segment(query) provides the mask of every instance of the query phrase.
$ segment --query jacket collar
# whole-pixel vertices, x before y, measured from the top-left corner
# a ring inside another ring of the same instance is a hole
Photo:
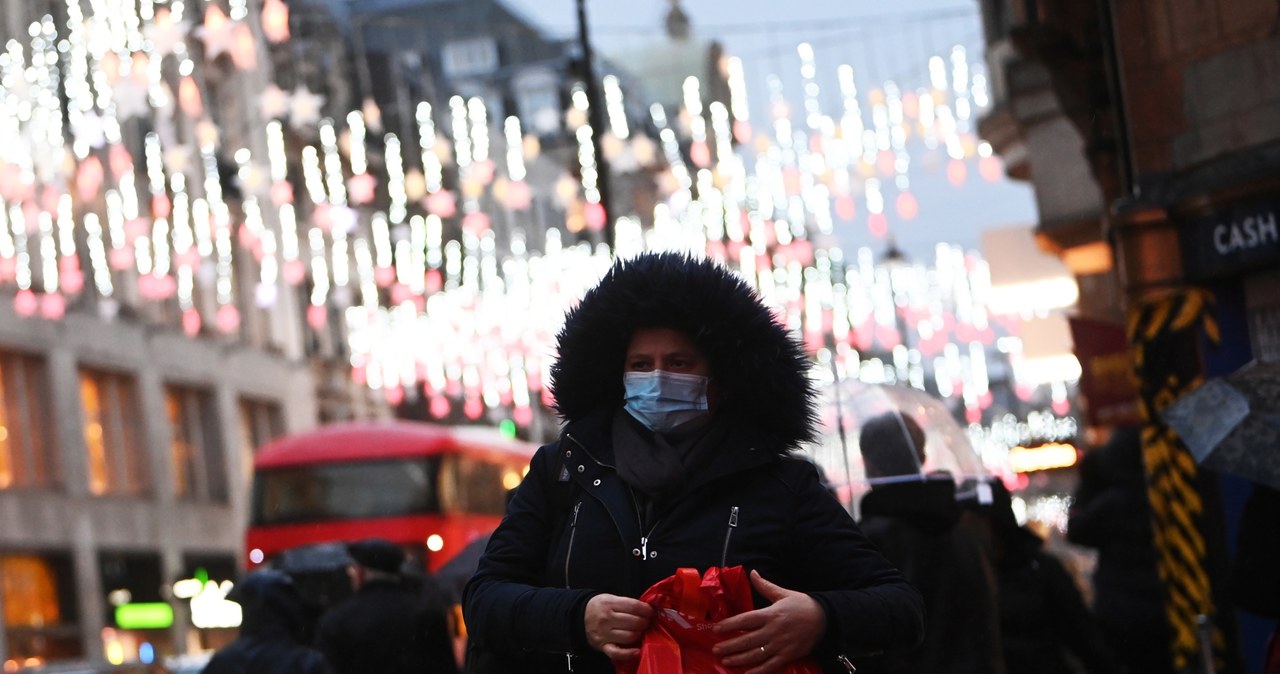
[[[777,442],[755,431],[748,425],[731,420],[729,429],[720,449],[714,450],[697,474],[686,481],[686,490],[696,488],[730,474],[768,464],[787,453],[787,449]],[[567,423],[561,435],[586,454],[588,459],[597,466],[612,472],[616,470],[615,450],[613,446],[610,432],[613,412],[608,406],[601,406],[585,417]]]

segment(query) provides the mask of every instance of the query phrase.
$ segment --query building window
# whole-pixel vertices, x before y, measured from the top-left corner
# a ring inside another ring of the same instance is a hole
[[[264,399],[242,398],[239,402],[240,455],[242,468],[242,485],[246,488],[252,483],[253,457],[262,446],[284,434],[284,428],[282,408],[278,402]]]
[[[83,651],[76,619],[76,604],[71,561],[68,556],[22,553],[0,554],[0,602],[3,606],[4,625],[8,659],[4,664],[5,671],[15,671],[21,666],[82,657]]]
[[[228,496],[224,455],[213,394],[208,390],[179,386],[168,386],[166,390],[166,414],[170,428],[169,454],[172,466],[172,484],[176,497],[225,502]]]
[[[240,414],[242,446],[248,450],[250,456],[265,444],[283,435],[284,429],[282,408],[278,402],[258,399],[242,398],[240,402]]]
[[[0,489],[27,487],[48,487],[57,483],[57,462],[54,449],[57,445],[52,438],[52,429],[47,412],[49,408],[46,373],[43,360],[36,357],[0,352]]]
[[[160,556],[154,552],[132,551],[100,550],[98,554],[99,578],[103,594],[104,624],[107,628],[102,631],[103,648],[106,653],[116,653],[123,661],[139,661],[144,647],[156,654],[170,654],[175,651],[171,629],[174,619],[173,605],[163,588],[169,586],[162,573]]]
[[[442,71],[447,78],[467,77],[488,74],[497,69],[499,65],[498,45],[492,37],[478,37],[470,39],[453,41],[445,45],[442,50]]]
[[[81,369],[80,383],[85,441],[87,452],[89,490],[96,495],[143,495],[150,488],[150,478],[142,436],[135,380],[130,376],[102,371]]]

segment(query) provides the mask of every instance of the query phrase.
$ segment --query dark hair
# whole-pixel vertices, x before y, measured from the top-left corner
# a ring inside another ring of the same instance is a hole
[[[862,426],[859,439],[859,447],[864,460],[864,469],[868,478],[921,474],[925,456],[925,433],[918,423],[910,416],[892,411],[873,418]]]

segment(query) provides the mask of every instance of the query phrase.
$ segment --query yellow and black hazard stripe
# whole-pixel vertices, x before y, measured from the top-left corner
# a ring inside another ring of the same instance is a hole
[[[1219,339],[1218,326],[1212,312],[1213,296],[1203,289],[1189,289],[1155,299],[1135,302],[1130,309],[1127,330],[1140,392],[1140,404],[1144,423],[1142,441],[1160,575],[1167,589],[1166,610],[1173,637],[1171,647],[1175,668],[1180,671],[1195,667],[1203,658],[1200,616],[1210,618],[1214,660],[1222,667],[1225,640],[1216,625],[1203,524],[1203,499],[1197,485],[1197,464],[1178,436],[1158,415],[1165,406],[1199,386],[1204,378],[1197,345],[1202,334],[1215,344]]]

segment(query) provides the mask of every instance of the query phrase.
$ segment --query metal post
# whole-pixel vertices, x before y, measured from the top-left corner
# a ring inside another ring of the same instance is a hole
[[[606,129],[604,104],[600,92],[600,84],[593,63],[593,54],[589,34],[589,27],[586,15],[585,0],[576,0],[578,21],[584,91],[588,102],[588,122],[592,129],[592,144],[597,166],[597,186],[601,205],[606,216],[602,234],[605,243],[612,249],[614,245],[614,214],[610,200],[609,177],[608,163],[603,151],[602,137]]]

